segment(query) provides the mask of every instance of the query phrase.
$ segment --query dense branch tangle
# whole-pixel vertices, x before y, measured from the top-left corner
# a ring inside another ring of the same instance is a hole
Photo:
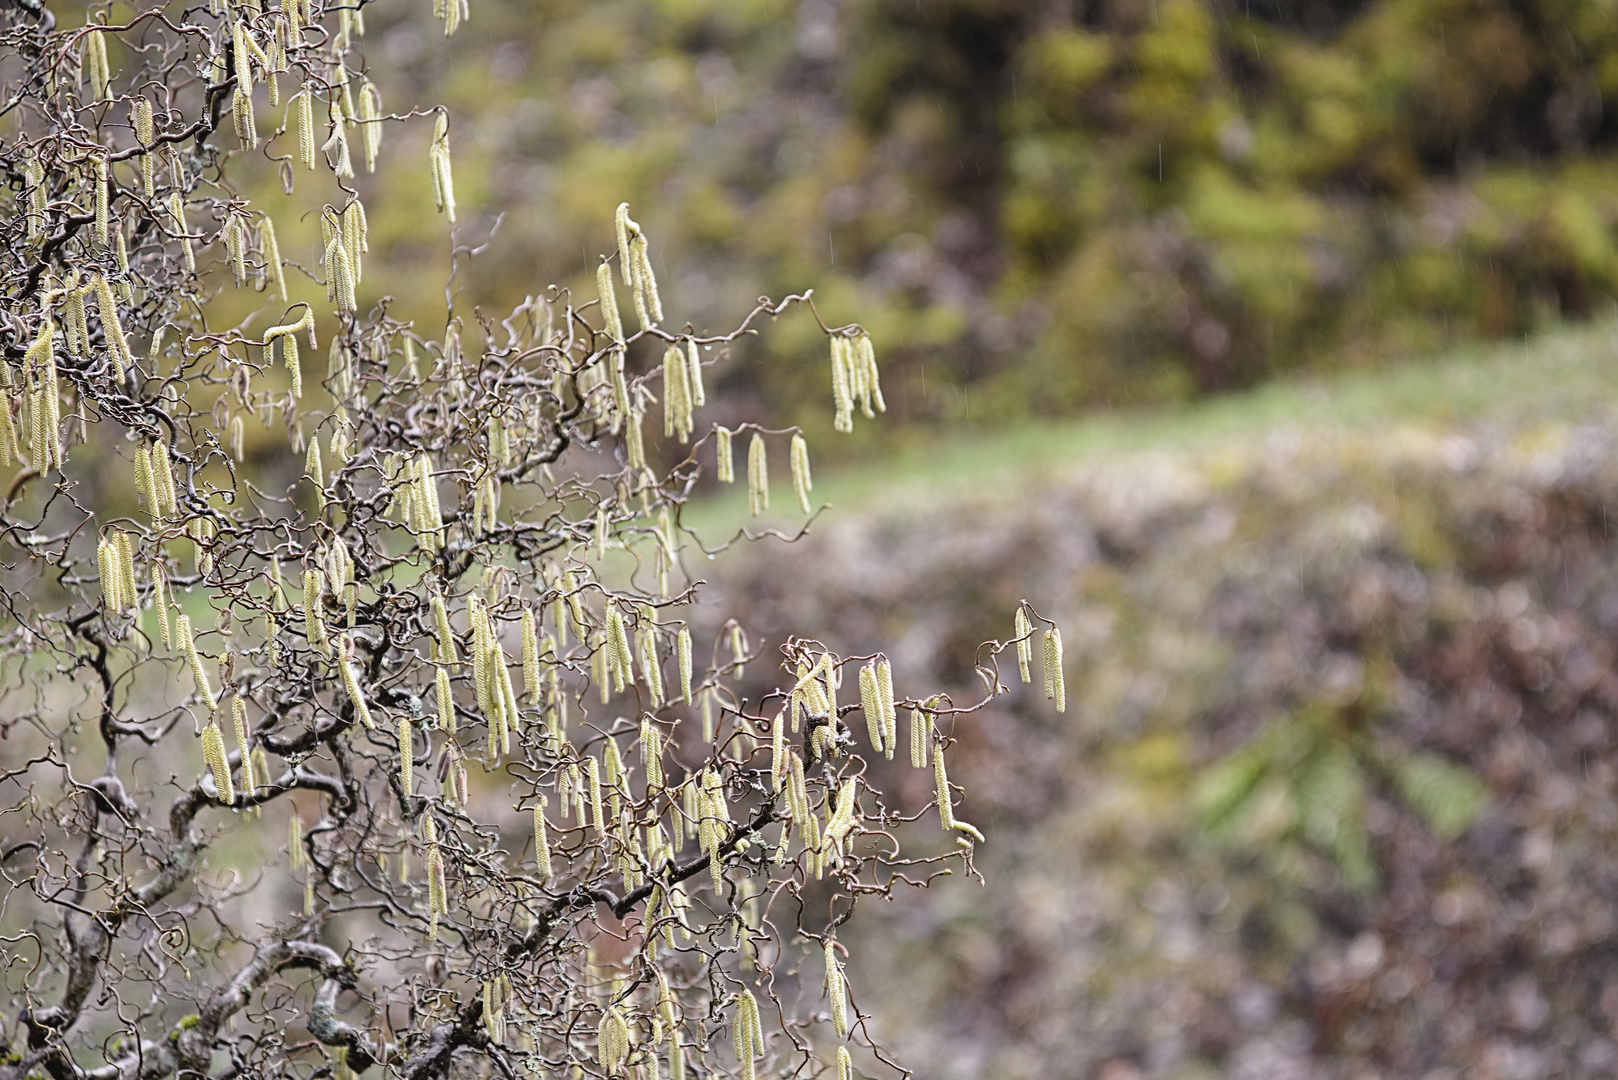
[[[737,624],[694,620],[696,587],[682,560],[705,549],[681,517],[706,462],[731,481],[734,433],[746,436],[753,513],[768,505],[769,447],[787,450],[801,510],[810,512],[807,446],[791,431],[713,429],[693,444],[706,364],[761,320],[809,297],[765,302],[726,336],[667,330],[643,230],[620,208],[616,247],[585,304],[554,288],[496,323],[451,317],[441,338],[360,303],[366,226],[354,161],[374,167],[386,115],[356,59],[362,12],[287,1],[144,10],[123,23],[65,29],[28,3],[2,12],[9,129],[0,150],[17,209],[0,227],[6,329],[0,459],[16,470],[3,506],[6,772],[0,777],[5,987],[16,1006],[0,1077],[313,1076],[385,1066],[397,1077],[813,1074],[887,1062],[846,993],[834,931],[860,897],[935,876],[982,837],[952,814],[939,722],[971,710],[938,698],[897,700],[885,658],[838,656],[817,642],[787,641],[780,689],[750,704],[736,686],[757,656]],[[322,299],[280,257],[271,220],[225,180],[231,160],[256,151],[280,161],[289,196],[308,169],[329,171],[344,197],[323,208]],[[911,708],[910,764],[934,770],[942,820],[961,847],[911,860],[891,831],[928,808],[892,806],[874,786],[846,717],[862,710],[871,746],[893,757],[900,705]],[[829,333],[837,428],[883,408],[872,347],[860,327],[822,327]],[[445,218],[455,217],[448,117],[436,112],[427,175]],[[226,293],[233,311],[257,288],[265,307],[228,327],[209,321]],[[467,12],[453,1],[437,11],[450,30]],[[862,700],[836,701],[857,667]],[[627,287],[635,332],[620,317],[617,287]],[[1019,611],[1019,651],[1036,631]]]

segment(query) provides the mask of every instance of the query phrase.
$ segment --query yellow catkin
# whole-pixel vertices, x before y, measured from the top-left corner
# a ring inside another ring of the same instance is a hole
[[[161,643],[165,649],[173,649],[173,637],[171,629],[170,612],[171,605],[169,599],[166,578],[161,561],[154,561],[152,573],[154,604],[157,609]]]
[[[639,635],[640,641],[640,663],[649,697],[654,708],[662,706],[664,690],[662,677],[661,662],[658,651],[655,632],[648,620],[643,622]]]
[[[884,750],[885,712],[880,702],[878,684],[874,665],[866,665],[860,669],[859,680],[862,708],[866,720],[869,738],[874,751],[881,754]]]
[[[620,1074],[629,1056],[631,1044],[631,1035],[627,1020],[616,1005],[605,1012],[598,1028],[598,1061],[608,1077]]]
[[[97,547],[97,557],[98,571],[103,597],[103,604],[108,616],[116,614],[121,607],[121,576],[115,563],[115,548],[104,535],[99,541]]]
[[[689,627],[682,626],[677,637],[677,656],[680,675],[681,701],[688,706],[692,703],[692,636]]]
[[[448,133],[448,116],[441,110],[435,117],[435,127],[429,154],[434,199],[437,209],[445,215],[452,225],[456,219],[456,210]],[[458,0],[448,0],[452,7]]]
[[[616,343],[623,344],[625,337],[619,312],[612,277],[610,265],[604,262],[598,266],[597,273],[598,293],[605,331]]]
[[[932,742],[932,715],[926,710],[921,708],[911,709],[910,747],[912,768],[924,768],[928,765]]]
[[[379,92],[373,83],[367,79],[363,84],[359,98],[358,119],[361,123],[367,171],[374,173],[382,135],[382,106]]]
[[[1054,699],[1058,713],[1065,712],[1065,689],[1062,666],[1062,643],[1059,629],[1054,627],[1045,632],[1043,639],[1043,655],[1044,677],[1047,699]]]
[[[316,154],[315,132],[313,116],[313,89],[306,89],[295,97],[293,104],[298,140],[298,158],[305,168],[311,171],[315,170]]]
[[[936,751],[934,758],[934,770],[936,803],[943,827],[947,830],[954,828],[954,822],[951,798],[943,755],[941,751]]]
[[[854,341],[855,362],[862,391],[864,413],[869,417],[873,415],[872,409],[879,413],[886,412],[885,401],[882,394],[873,343],[868,332],[861,331]]]
[[[605,643],[607,671],[612,677],[615,691],[621,693],[633,679],[627,634],[622,614],[614,607],[609,606],[607,613],[606,639]]]
[[[92,92],[97,99],[107,98],[110,85],[110,70],[107,57],[104,32],[99,29],[92,29],[84,35],[82,69]]]
[[[199,697],[207,706],[209,713],[213,712],[217,706],[217,700],[212,690],[201,656],[196,647],[189,615],[181,614],[177,618],[175,634],[179,648],[186,659]]]
[[[629,410],[626,425],[626,455],[630,469],[637,474],[646,470],[645,446],[642,426],[644,417],[644,408],[637,404]]]
[[[182,194],[177,191],[171,194],[168,205],[169,214],[174,231],[181,239],[184,262],[187,272],[193,275],[197,272],[193,245],[184,216],[184,202]]]
[[[716,426],[715,431],[716,455],[716,476],[718,481],[724,483],[734,483],[733,432],[722,426]]]
[[[780,793],[790,773],[787,758],[786,735],[786,716],[784,711],[777,714],[772,723],[771,756],[771,773],[774,792]]]
[[[319,569],[312,568],[305,571],[303,587],[302,604],[307,639],[312,647],[329,658],[332,654],[332,648],[324,620],[322,595],[324,586],[324,576]]]
[[[664,437],[674,437],[683,442],[688,441],[693,427],[693,405],[689,383],[689,369],[684,351],[677,344],[668,346],[665,352],[663,368],[664,382]]]
[[[133,365],[134,358],[118,317],[116,301],[110,284],[104,274],[97,272],[92,279],[100,316],[107,342],[116,381],[123,382],[127,365]]]
[[[882,711],[883,734],[886,758],[891,761],[895,753],[897,730],[897,711],[892,681],[891,664],[885,656],[877,661],[875,672],[878,696],[878,703]]]
[[[934,767],[936,802],[940,815],[941,823],[946,831],[960,831],[968,834],[980,842],[984,839],[980,831],[966,822],[958,819],[954,816],[948,779],[942,750],[934,750]]]
[[[662,741],[661,734],[649,715],[642,718],[641,733],[642,759],[647,778],[648,791],[663,788],[664,778],[662,759]]]
[[[836,1080],[853,1080],[853,1072],[851,1056],[848,1050],[844,1045],[837,1048],[836,1059]]]
[[[850,345],[847,338],[839,334],[831,337],[830,344],[834,406],[834,430],[845,433],[853,431],[853,415],[854,397],[852,385],[852,361]]]
[[[301,820],[295,812],[289,817],[288,839],[289,869],[295,872],[307,866],[309,862],[304,846],[304,834]]]
[[[1019,673],[1022,683],[1027,684],[1031,682],[1030,666],[1032,655],[1032,628],[1024,607],[1020,603],[1015,613],[1014,634]]]
[[[277,239],[272,219],[266,215],[261,218],[259,231],[260,245],[265,264],[264,279],[273,286],[283,303],[289,303],[289,295]]]
[[[212,774],[220,801],[227,804],[235,803],[235,794],[222,734],[217,724],[211,721],[202,733],[202,743],[205,760]]]
[[[521,636],[525,693],[531,704],[538,704],[542,692],[540,658],[541,653],[537,635],[537,621],[532,609],[524,609],[521,619]]]
[[[591,819],[598,832],[604,836],[606,831],[606,824],[603,814],[600,768],[595,758],[586,756],[584,760],[585,774]]]
[[[413,788],[413,739],[411,722],[407,716],[400,716],[398,720],[398,737],[400,757],[400,775],[401,785],[408,798]]]
[[[251,797],[256,786],[254,781],[252,751],[249,742],[244,701],[240,694],[235,694],[232,703],[232,717],[241,762],[242,776],[242,786],[244,797]]]
[[[756,1058],[765,1051],[759,1010],[756,999],[750,990],[744,989],[738,996],[733,1024],[734,1049],[745,1080],[756,1080]]]
[[[371,717],[365,697],[352,663],[353,642],[349,636],[345,634],[339,638],[338,657],[339,674],[356,716],[366,728],[371,729],[375,727]]]
[[[687,372],[687,385],[691,403],[695,407],[701,407],[707,404],[699,349],[695,338],[688,338],[686,342]]]
[[[436,668],[435,682],[438,717],[440,729],[453,734],[457,729],[456,718],[450,677],[447,668],[441,665]]]
[[[94,216],[94,234],[97,245],[103,250],[111,248],[110,214],[109,167],[105,158],[96,160],[95,167]]]
[[[23,457],[18,436],[11,414],[11,401],[9,395],[0,394],[0,465],[9,466]]]
[[[762,436],[755,432],[750,443],[748,457],[749,506],[751,516],[757,516],[769,507],[768,473],[767,466],[767,450]]]
[[[551,853],[544,814],[546,803],[545,796],[540,796],[533,809],[535,841],[535,855],[539,878],[542,882],[550,880],[553,875]]]
[[[847,999],[843,971],[837,956],[836,945],[829,937],[824,944],[825,985],[829,1000],[835,1033],[840,1040],[848,1036]]]
[[[160,439],[154,445],[151,457],[151,467],[154,487],[160,503],[160,519],[167,520],[175,518],[178,514],[177,491],[174,480],[172,464],[166,443]]]
[[[795,434],[791,440],[790,449],[791,470],[796,494],[798,498],[802,512],[806,514],[811,512],[809,494],[813,486],[806,440],[801,434]]]
[[[355,197],[345,207],[341,216],[341,241],[354,282],[363,281],[363,253],[368,251],[368,227],[362,203]]]
[[[441,663],[454,664],[460,662],[445,603],[441,595],[435,592],[431,597],[430,603],[434,620],[436,653],[435,657]]]

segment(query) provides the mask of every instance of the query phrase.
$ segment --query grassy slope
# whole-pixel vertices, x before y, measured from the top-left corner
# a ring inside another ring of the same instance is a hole
[[[1496,419],[1519,431],[1541,421],[1573,421],[1618,398],[1618,323],[1606,322],[1560,331],[1527,342],[1465,348],[1438,358],[1417,360],[1372,373],[1347,374],[1325,381],[1281,382],[1179,408],[1121,411],[1061,422],[1031,422],[1000,431],[975,426],[937,438],[916,438],[881,464],[817,475],[813,499],[850,512],[875,501],[920,503],[999,491],[1007,497],[1023,498],[1029,486],[1081,462],[1155,450],[1208,451],[1279,430],[1306,432],[1373,430],[1379,426],[1439,427]],[[745,490],[697,507],[687,519],[701,528],[740,521],[745,514]],[[784,461],[775,462],[773,524],[788,529],[801,521],[786,481]]]

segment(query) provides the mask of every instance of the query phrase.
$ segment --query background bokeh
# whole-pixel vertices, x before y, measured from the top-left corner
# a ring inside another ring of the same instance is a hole
[[[483,0],[449,40],[411,4],[367,8],[369,61],[387,107],[450,106],[465,242],[481,242],[495,216],[505,214],[494,254],[461,269],[455,288],[493,311],[554,280],[585,286],[615,205],[626,198],[649,230],[672,310],[702,329],[727,325],[758,296],[814,287],[830,322],[862,321],[877,334],[899,420],[934,425],[1187,399],[1293,372],[1373,367],[1466,340],[1508,338],[1604,311],[1618,286],[1615,246],[1618,12],[1607,0],[624,0]],[[372,243],[379,271],[365,287],[441,323],[446,258],[418,227],[429,209],[425,120],[386,148],[378,178],[360,184],[377,206]],[[736,358],[723,383],[727,396],[822,429],[823,340],[801,320],[785,323]]]

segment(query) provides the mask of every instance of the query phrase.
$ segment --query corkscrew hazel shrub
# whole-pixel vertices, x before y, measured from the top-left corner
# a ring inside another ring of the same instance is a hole
[[[811,513],[808,445],[796,430],[703,426],[705,354],[801,304],[821,319],[809,294],[763,301],[730,332],[703,335],[664,312],[643,227],[621,205],[592,299],[551,287],[496,322],[452,308],[442,329],[402,323],[365,287],[366,213],[349,146],[359,136],[368,170],[398,171],[380,140],[386,126],[432,123],[424,188],[456,220],[447,112],[386,113],[365,68],[361,11],[308,0],[217,0],[211,9],[93,7],[94,27],[67,28],[31,2],[0,11],[0,63],[21,64],[0,155],[15,183],[15,213],[0,222],[0,277],[8,297],[0,371],[0,460],[19,465],[0,503],[0,737],[0,869],[8,888],[0,963],[17,1041],[0,1056],[0,1080],[366,1074],[421,1080],[483,1070],[530,1076],[724,1075],[901,1070],[873,1040],[830,942],[861,900],[958,865],[970,873],[979,831],[955,817],[943,756],[955,724],[999,693],[1000,641],[985,645],[983,701],[901,698],[886,658],[840,656],[833,645],[788,639],[767,654],[734,619],[716,629],[693,618],[693,557],[716,553],[684,524],[684,510],[708,468],[733,481],[732,436],[746,435],[751,516],[768,511],[769,444],[785,442],[800,512]],[[872,745],[892,758],[900,705],[912,709],[911,764],[935,767],[937,812],[960,846],[902,847],[895,830],[929,812],[884,792],[850,731],[850,713],[863,708]],[[832,345],[837,426],[884,411],[872,345],[862,327],[821,324]],[[229,178],[252,148],[283,162],[287,205],[254,207]],[[271,217],[290,213],[320,220],[317,264],[283,263]],[[817,945],[826,957],[830,1018],[789,975]],[[752,699],[738,689],[745,669],[779,661],[777,688]],[[343,197],[317,205],[295,182],[304,170],[326,171]],[[1059,638],[1045,635],[1046,689],[1062,706]],[[304,371],[298,341],[317,349],[317,323],[329,347],[325,378]],[[614,269],[629,288],[638,328],[627,332],[614,291]],[[643,414],[661,394],[665,421],[654,456]],[[446,0],[434,11],[451,33],[470,11]],[[838,704],[839,684],[858,669],[861,701]],[[811,887],[830,891],[830,911],[804,902]],[[1019,651],[1034,631],[1019,610]]]

